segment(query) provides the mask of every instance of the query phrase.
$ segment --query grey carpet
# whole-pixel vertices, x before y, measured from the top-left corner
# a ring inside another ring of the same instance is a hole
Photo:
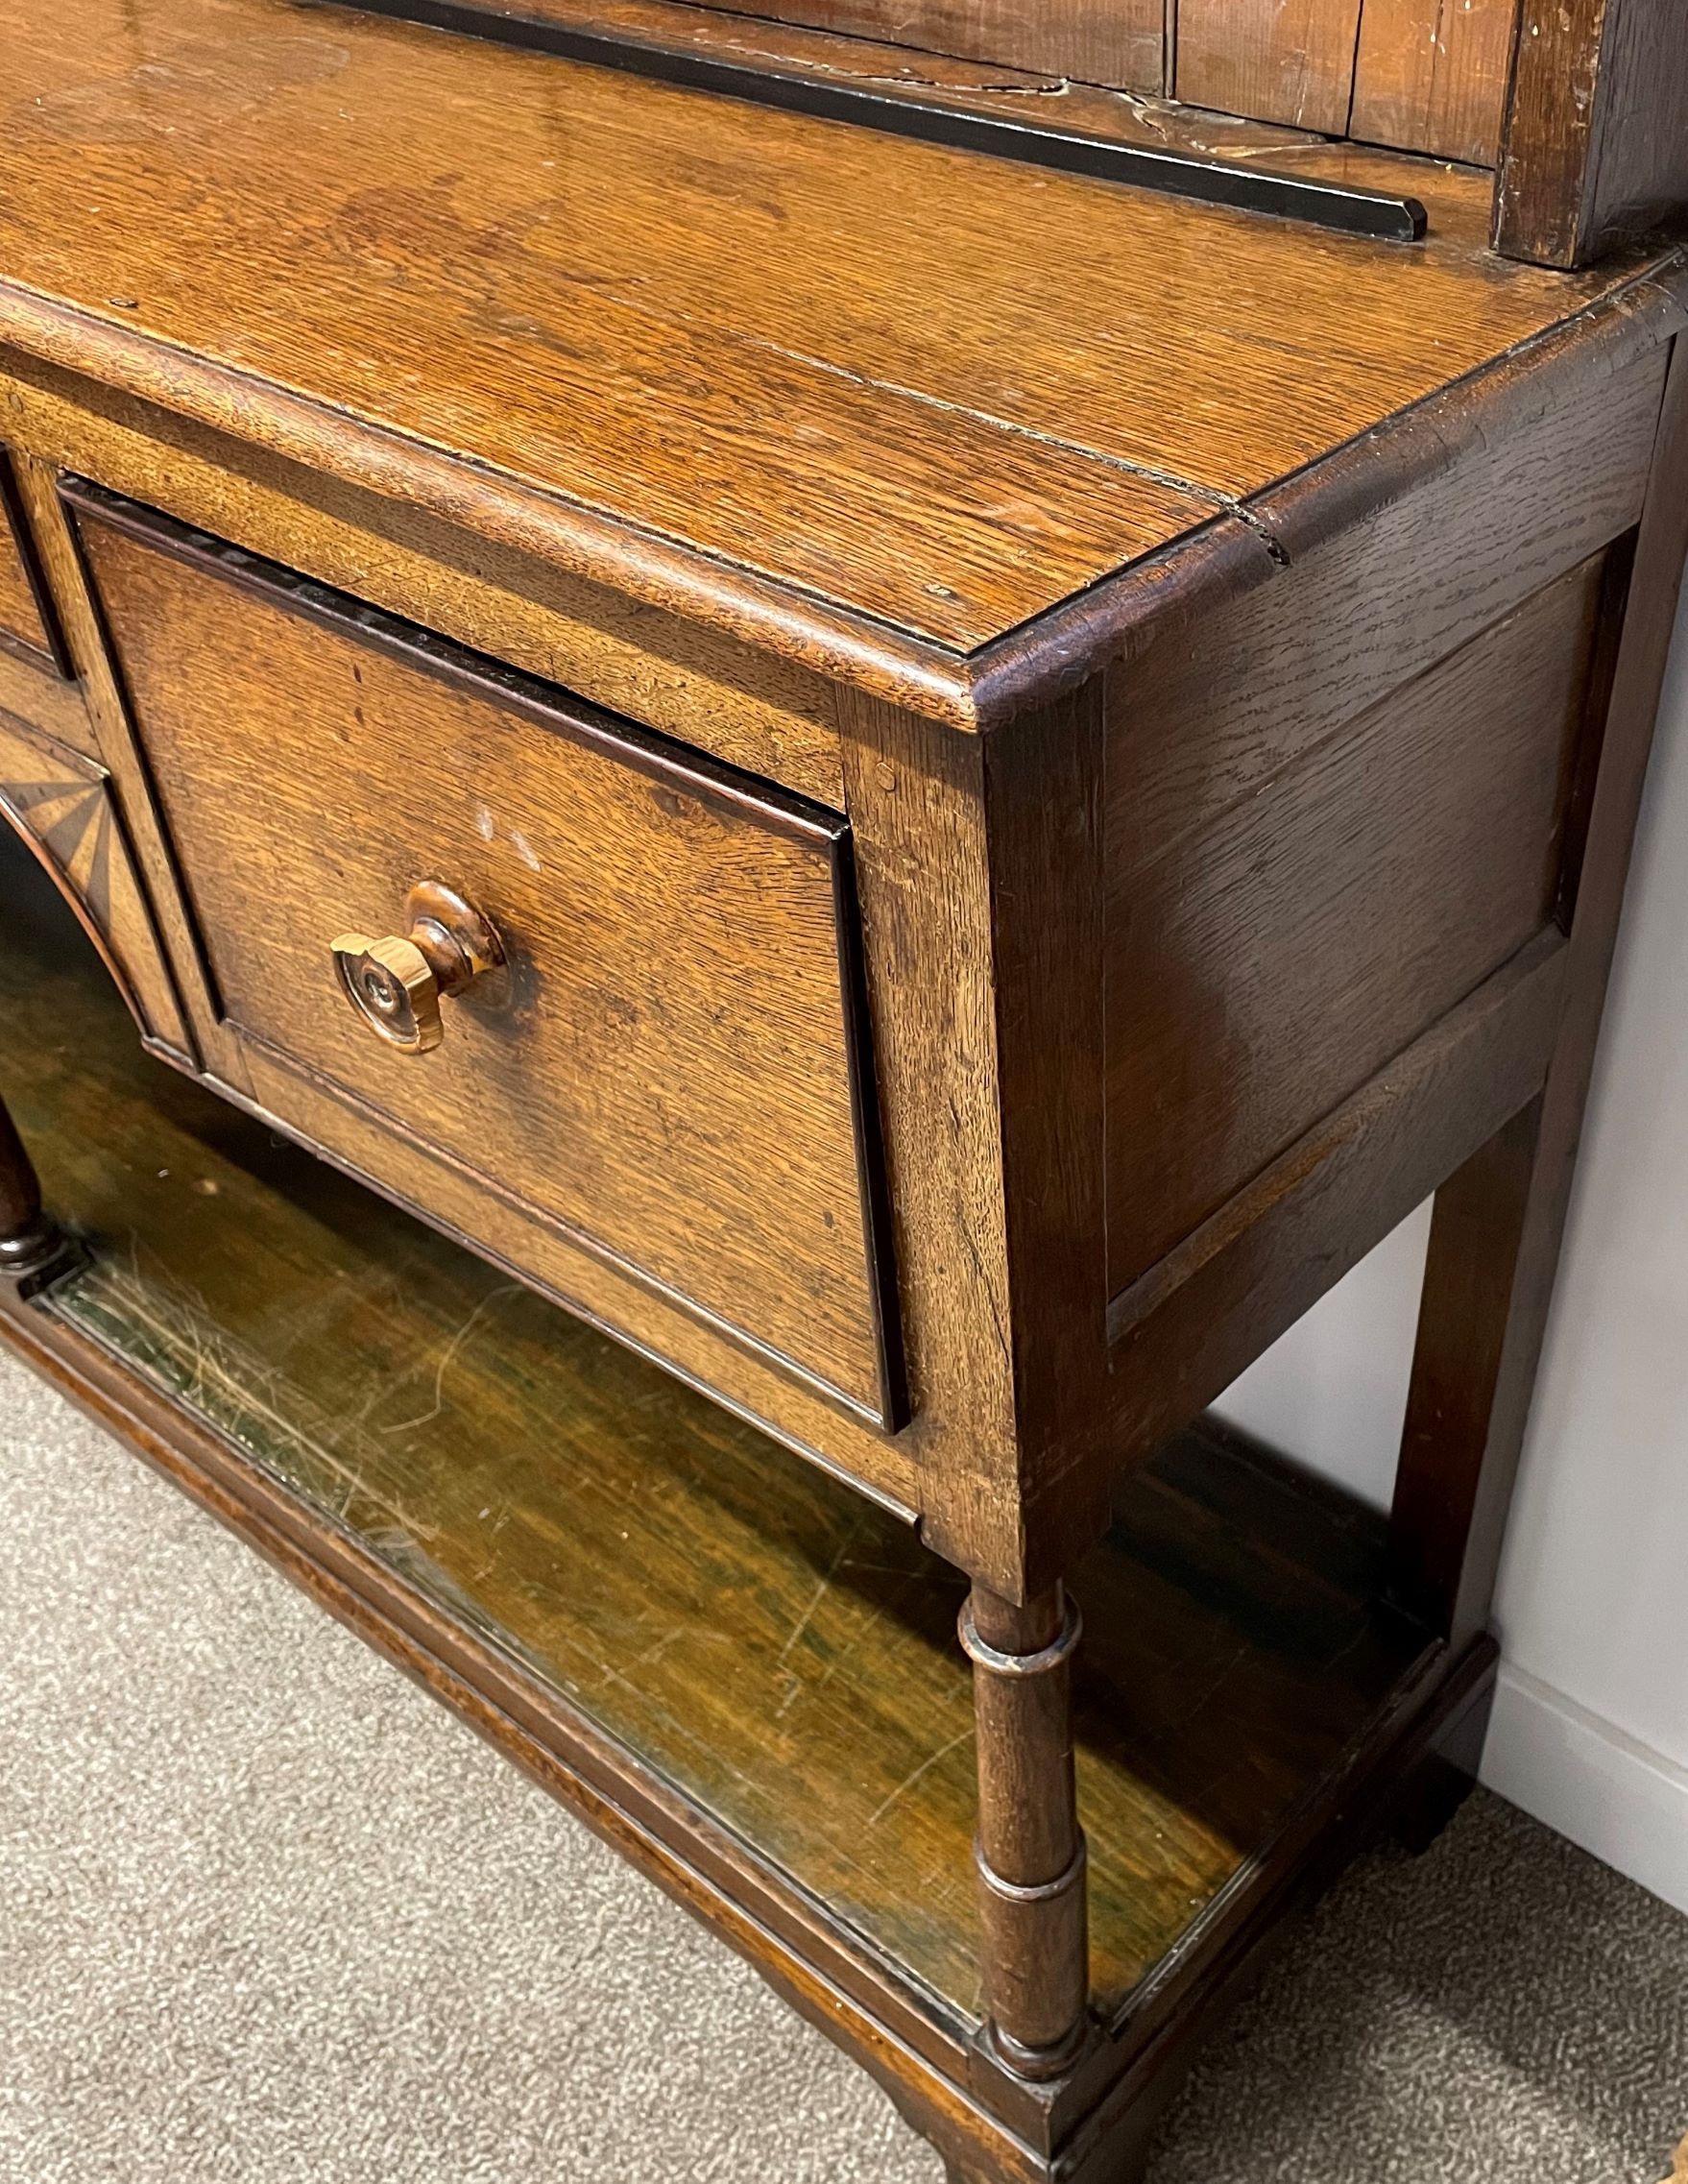
[[[0,2180],[19,2184],[936,2184],[940,2168],[876,2090],[727,1953],[479,1742],[4,1354],[0,1358]],[[1479,1798],[1428,1859],[1373,1858],[1336,1895],[1214,2050],[1164,2129],[1154,2184],[1653,2184],[1688,2125],[1688,1923],[1497,1802]]]

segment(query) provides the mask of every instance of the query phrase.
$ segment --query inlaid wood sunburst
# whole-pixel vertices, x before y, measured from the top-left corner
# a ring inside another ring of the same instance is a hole
[[[144,1033],[180,1053],[187,1050],[187,1038],[174,984],[160,950],[107,775],[94,762],[68,750],[9,714],[0,714],[0,812],[56,879],[101,954]]]
[[[0,787],[0,799],[13,819],[36,839],[70,885],[104,936],[111,938],[113,821],[109,798],[102,782],[73,779],[7,783]]]

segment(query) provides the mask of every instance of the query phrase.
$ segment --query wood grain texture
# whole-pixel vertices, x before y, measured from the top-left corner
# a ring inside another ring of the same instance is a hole
[[[1565,944],[1557,932],[1542,935],[1273,1163],[1138,1283],[1115,1298],[1109,1315],[1115,1345],[1114,1462],[1142,1462],[1185,1417],[1218,1397],[1234,1378],[1538,1091],[1551,1057],[1564,994]]]
[[[25,1060],[12,1102],[52,1200],[102,1249],[76,1315],[180,1395],[196,1371],[203,1413],[431,1601],[574,1707],[928,1986],[952,2023],[976,2015],[973,1700],[953,1621],[965,1588],[901,1525],[688,1392],[140,1056],[98,974],[51,938],[0,960],[0,1007]],[[1098,1993],[1117,2003],[1320,1776],[1419,1657],[1421,1635],[1367,1601],[1381,1572],[1382,1524],[1348,1503],[1309,1503],[1280,1479],[1203,1444],[1179,1448],[1122,1501],[1119,1527],[1077,1582],[1090,1628],[1076,1679],[1079,1798],[1092,1832]]]
[[[1398,252],[971,158],[511,52],[478,52],[470,80],[453,41],[374,20],[291,16],[283,34],[258,0],[202,0],[138,17],[125,36],[174,85],[166,115],[114,59],[84,82],[84,55],[120,51],[110,0],[82,1],[20,27],[0,183],[10,286],[0,297],[6,336],[288,452],[547,547],[565,567],[816,659],[854,640],[836,616],[880,616],[939,646],[970,648],[1212,515],[1215,496],[1254,491],[1547,327],[1596,294],[1437,240],[1412,259],[1406,311]],[[1284,372],[1281,328],[1321,356],[1317,371]]]
[[[1109,681],[1108,853],[1116,883],[1267,785],[1286,765],[1631,527],[1643,506],[1670,347],[1663,343],[1605,373],[1536,392],[1508,429],[1485,429],[1467,447],[1451,446],[1445,466],[1396,494],[1379,490],[1380,506],[1328,541],[1304,547],[1296,529],[1281,523],[1290,567],[1203,615],[1178,617]]]
[[[920,1481],[905,1433],[889,1438],[762,1354],[724,1335],[637,1275],[516,1201],[494,1194],[456,1163],[404,1138],[277,1057],[253,1047],[243,1087],[209,1078],[224,1096],[365,1185],[429,1222],[459,1247],[478,1252],[503,1273],[667,1369],[798,1455],[856,1483],[858,1489],[911,1522],[918,1509]]]
[[[1069,76],[1090,83],[1158,94],[1164,88],[1165,0],[1054,0],[1031,10],[1011,0],[922,0],[912,9],[900,0],[773,0],[765,12],[781,20],[950,56]],[[544,17],[549,10],[542,3],[523,12]]]
[[[50,675],[37,666],[0,647],[0,712],[23,720],[54,741],[89,758],[98,758],[98,747],[82,693],[76,686]]]
[[[982,743],[848,692],[840,710],[847,802],[855,845],[914,1417],[899,1441],[916,1467],[928,1539],[961,1564],[974,1554],[1006,1595],[1021,1585],[1019,1525],[1004,1519],[1004,1489],[1019,1464],[1002,1169],[1001,1113]]]
[[[1451,1633],[1479,1628],[1488,1614],[1549,1308],[1659,698],[1688,550],[1688,352],[1678,341],[1667,391],[1653,478],[1639,534],[1626,606],[1609,679],[1591,727],[1604,736],[1571,918],[1566,1007],[1539,1111],[1478,1155],[1433,1224],[1431,1273],[1422,1305],[1397,1492],[1395,1547],[1403,1581]],[[1460,1263],[1459,1246],[1480,1235],[1485,1259],[1480,1269]]]
[[[172,414],[19,356],[16,376],[0,375],[0,415],[34,460],[19,466],[26,498],[34,479],[61,470],[98,477],[114,490],[544,679],[835,808],[843,797],[831,687],[790,663],[563,572],[542,560],[498,546],[392,500],[304,471]],[[42,510],[37,534],[51,563],[54,518]]]
[[[1182,149],[1211,159],[1270,165],[1275,153],[1295,172],[1422,198],[1437,235],[1480,242],[1487,235],[1492,212],[1493,176],[1467,169],[1404,163],[1397,155],[1226,113],[1183,105],[1170,97],[1112,90],[1074,72],[963,60],[948,53],[899,42],[907,14],[887,22],[884,37],[838,36],[762,13],[753,16],[680,0],[531,0],[520,14],[568,28],[607,31],[672,52],[707,55],[798,76],[856,81],[892,97],[904,90],[921,101],[1005,118],[1042,117],[1065,131],[1158,149]],[[1173,36],[1176,10],[1169,5],[1152,22],[1153,54],[1144,41],[1144,85],[1161,79],[1160,47]],[[1138,0],[1108,12],[1121,24],[1137,15]],[[1028,18],[1020,35],[1034,38],[1037,26]]]
[[[1398,1594],[1437,1628],[1448,1632],[1461,1610],[1460,1594],[1498,1379],[1520,1266],[1540,1144],[1542,1103],[1539,1095],[1481,1148],[1435,1194],[1410,1395],[1391,1512],[1392,1582]]]
[[[1349,133],[1367,140],[1492,168],[1498,165],[1519,0],[1364,0],[1360,26]]]
[[[143,1035],[187,1057],[192,1045],[105,770],[80,753],[53,743],[0,712],[0,815],[12,824],[65,896],[96,946]]]
[[[862,700],[841,709],[848,802],[856,854],[916,1417],[904,1438],[920,1468],[922,1517],[929,1542],[1010,1599],[1025,1583],[1021,1499],[1034,1475],[1071,1463],[1073,1443],[1097,1430],[1106,1360],[1104,1331],[1101,747],[1103,691],[1097,681],[989,738],[958,740],[911,716]],[[1044,1096],[1048,1071],[1063,1085],[1059,1100]],[[1094,1531],[1106,1520],[1099,1499],[1089,1510]]]
[[[1626,234],[1644,231],[1688,209],[1688,15],[1672,0],[1522,0],[1520,36],[1496,202],[1495,246],[1510,255],[1562,268],[1588,264]]]
[[[240,1031],[648,1278],[719,1325],[766,1346],[877,1420],[894,1421],[902,1395],[882,1377],[876,1333],[881,1288],[865,1224],[853,1116],[851,1013],[839,918],[851,915],[841,824],[766,799],[579,713],[569,716],[454,655],[418,653],[403,630],[284,585],[282,574],[116,508],[82,503],[78,525],[227,1016]],[[412,1064],[379,1045],[336,990],[328,943],[340,932],[394,933],[409,886],[440,879],[486,911],[512,960],[498,996],[463,995],[439,1053]]]
[[[1159,95],[1165,86],[1166,0],[1068,0],[1034,11],[997,0],[925,0],[913,7],[891,0],[773,0],[754,16],[711,6],[671,5],[660,0],[524,0],[518,7],[493,0],[486,12],[539,22],[618,30],[664,46],[722,51],[734,49],[786,64],[810,53],[829,73],[854,73],[927,88],[1000,79],[1005,69]],[[814,39],[812,32],[847,34],[850,44],[835,36]]]
[[[1336,135],[1347,134],[1362,0],[1177,0],[1176,92],[1187,103]]]
[[[1113,879],[1108,955],[1110,1279],[1116,1291],[1134,1281],[1270,1160],[1504,962],[1553,916],[1602,585],[1597,556],[1340,732],[1311,746],[1176,848]]]
[[[836,218],[839,150],[881,166],[876,148],[841,131],[529,55],[475,53],[485,102],[462,100],[459,47],[409,27],[297,16],[280,32],[258,0],[196,0],[194,16],[161,11],[151,29],[157,65],[180,89],[165,134],[154,106],[135,107],[130,59],[120,60],[70,118],[77,170],[127,231],[81,213],[82,234],[39,230],[43,257],[26,268],[9,247],[8,270],[50,292],[148,293],[140,318],[224,360],[308,387],[326,359],[350,378],[330,399],[419,438],[448,443],[594,507],[963,648],[1200,518],[1181,494],[1060,445],[1032,444],[975,405],[919,399],[833,352],[819,325],[793,340],[774,322],[730,333],[720,324],[750,272],[733,228],[778,231],[786,288],[808,250],[761,192],[722,191],[720,175],[749,159],[781,200],[795,176],[766,142],[771,129],[810,149],[809,217]],[[17,84],[17,109],[46,123],[28,166],[44,185],[35,210],[46,215],[59,89],[88,50],[120,50],[118,25],[92,19],[43,38],[35,100]],[[711,239],[720,261],[687,295],[659,296],[661,256]],[[294,281],[274,264],[278,236],[332,235]],[[229,87],[209,56],[233,44],[251,76]],[[35,223],[8,183],[8,243]],[[567,161],[557,158],[557,93],[568,88]],[[148,213],[126,223],[116,209],[127,186],[145,193]],[[167,264],[143,262],[142,235],[168,236]],[[247,251],[254,286],[237,305],[235,268]],[[398,288],[381,271],[395,248],[409,269]],[[814,154],[830,170],[823,204],[813,192]],[[607,158],[602,185],[587,181],[582,159]],[[464,129],[452,146],[436,134],[446,114]],[[730,134],[706,148],[695,126]],[[475,176],[467,197],[449,174]]]
[[[989,2038],[998,2054],[1016,2074],[1037,2083],[1066,2075],[1089,2039],[1088,1851],[1077,1815],[1071,1694],[1072,1667],[1082,1621],[1058,1584],[1018,1607],[976,1586],[960,1612],[960,1640],[973,1665],[978,1795],[976,1861],[978,1869],[982,1991]]]
[[[69,667],[62,637],[42,572],[10,453],[0,446],[0,644],[52,673],[66,674]]]
[[[59,495],[57,473],[34,453],[19,460],[19,475],[79,673],[78,689],[84,709],[82,732],[71,746],[83,750],[109,780],[114,804],[167,959],[187,1035],[186,1051],[203,1065],[243,1089],[246,1083],[237,1041],[219,1016],[199,939],[181,895],[179,870],[163,833],[152,783],[133,737],[98,610],[88,589],[86,572]]]

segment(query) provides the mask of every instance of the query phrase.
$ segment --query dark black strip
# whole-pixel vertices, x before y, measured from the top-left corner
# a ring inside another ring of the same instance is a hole
[[[1415,199],[1181,153],[1058,131],[1014,118],[970,112],[886,87],[774,70],[684,49],[660,46],[609,32],[525,17],[472,0],[345,0],[367,12],[802,113],[1103,181],[1129,184],[1238,209],[1298,220],[1346,233],[1403,244],[1421,240],[1429,223],[1424,206]]]

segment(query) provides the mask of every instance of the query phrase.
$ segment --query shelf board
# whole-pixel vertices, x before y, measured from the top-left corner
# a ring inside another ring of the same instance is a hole
[[[328,1518],[424,1599],[565,1703],[845,1928],[963,2032],[976,2019],[972,1712],[967,1672],[953,1634],[963,1585],[903,1523],[624,1349],[141,1054],[131,1023],[57,900],[30,912],[30,872],[0,861],[11,945],[0,958],[5,1091],[53,1205],[94,1244],[93,1268],[56,1294],[54,1310],[224,1436],[300,1503]],[[1077,1687],[1079,1803],[1092,1848],[1093,1972],[1103,2002],[1122,2006],[1359,1744],[1427,1654],[1425,1633],[1380,1604],[1382,1528],[1372,1514],[1204,1428],[1172,1444],[1121,1493],[1115,1530],[1076,1575],[1087,1626]]]

